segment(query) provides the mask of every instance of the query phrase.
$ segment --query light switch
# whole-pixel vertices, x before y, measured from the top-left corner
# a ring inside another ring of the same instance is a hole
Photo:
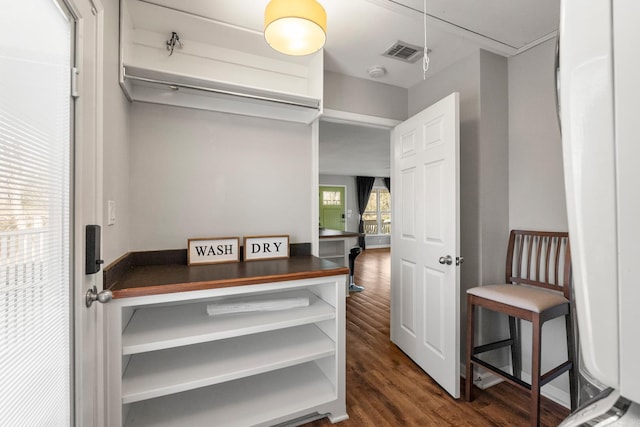
[[[108,211],[107,215],[108,215],[107,221],[107,225],[114,225],[116,220],[116,202],[112,200],[108,200]]]

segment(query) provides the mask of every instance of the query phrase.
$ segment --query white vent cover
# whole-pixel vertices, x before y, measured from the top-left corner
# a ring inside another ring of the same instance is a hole
[[[384,56],[406,62],[410,63],[414,63],[420,59],[423,56],[424,48],[419,46],[414,45],[398,40],[386,50],[383,54]]]

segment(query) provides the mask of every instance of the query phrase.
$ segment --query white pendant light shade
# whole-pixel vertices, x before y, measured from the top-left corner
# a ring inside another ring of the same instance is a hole
[[[271,0],[265,9],[264,34],[267,43],[276,50],[287,55],[307,55],[315,52],[322,48],[326,40],[326,13],[323,7],[315,0]]]

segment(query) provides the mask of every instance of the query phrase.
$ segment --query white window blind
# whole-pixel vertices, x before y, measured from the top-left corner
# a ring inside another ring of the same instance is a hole
[[[0,14],[0,340],[0,426],[71,426],[71,327],[70,304],[70,199],[71,105],[69,82],[72,48],[73,24],[53,0],[23,0],[11,2]]]

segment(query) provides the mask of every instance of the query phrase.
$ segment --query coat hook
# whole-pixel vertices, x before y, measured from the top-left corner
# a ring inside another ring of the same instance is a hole
[[[170,39],[166,41],[166,46],[168,51],[170,52],[169,55],[170,57],[173,53],[174,49],[175,48],[177,44],[179,48],[182,48],[183,46],[181,42],[177,33],[176,32],[172,32]]]

